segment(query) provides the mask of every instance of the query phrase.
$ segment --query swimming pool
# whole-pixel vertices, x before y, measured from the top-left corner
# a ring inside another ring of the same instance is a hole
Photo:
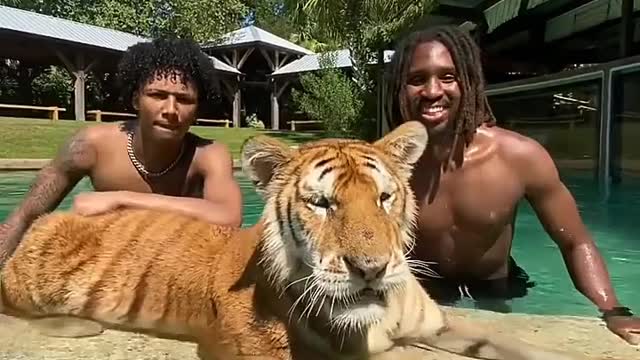
[[[612,279],[614,287],[621,302],[640,313],[640,297],[636,295],[640,289],[640,241],[636,224],[637,216],[640,212],[640,183],[613,188],[607,200],[602,200],[595,183],[590,180],[589,174],[576,173],[563,175],[565,182],[576,198],[583,220],[594,237],[607,263]],[[593,316],[597,314],[590,302],[575,289],[567,272],[558,249],[543,229],[530,206],[524,201],[519,208],[513,252],[515,259],[529,274],[531,278],[537,285],[531,289],[527,297],[508,302],[514,312],[537,314],[552,314]],[[0,219],[4,219],[17,203],[22,199],[34,176],[34,172],[0,172]],[[244,199],[244,227],[254,224],[260,216],[263,203],[250,181],[238,173],[236,176],[241,187]],[[89,180],[83,180],[61,204],[61,208],[68,209],[74,194],[92,189]],[[473,307],[472,302],[466,300],[457,305],[463,307]]]
[[[12,210],[23,198],[35,176],[35,172],[31,171],[11,171],[4,172],[0,171],[0,220],[4,220]],[[261,215],[263,203],[261,198],[254,190],[253,184],[245,177],[241,175],[237,175],[236,177],[242,191],[244,203],[243,208],[243,226],[249,226],[255,224]],[[61,203],[59,209],[69,209],[71,205],[73,197],[81,192],[94,190],[88,178],[83,179]]]

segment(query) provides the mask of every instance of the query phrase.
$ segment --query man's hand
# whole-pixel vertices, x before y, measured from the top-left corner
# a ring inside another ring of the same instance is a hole
[[[81,215],[88,216],[102,214],[116,209],[122,206],[122,196],[120,192],[116,191],[111,191],[109,192],[92,192],[82,193],[76,196],[74,199],[72,207],[72,211]]]
[[[640,318],[631,316],[608,316],[605,321],[608,329],[614,333],[619,336],[632,345],[640,345]]]

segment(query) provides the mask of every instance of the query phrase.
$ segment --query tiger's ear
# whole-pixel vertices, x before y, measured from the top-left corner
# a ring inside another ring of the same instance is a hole
[[[258,135],[245,140],[241,148],[241,160],[243,172],[255,185],[258,192],[264,193],[274,175],[281,166],[289,161],[291,152],[290,147],[286,144],[271,137],[262,135]]]
[[[378,147],[383,151],[388,154],[401,165],[411,166],[419,160],[428,144],[428,135],[426,127],[421,123],[417,121],[408,121],[397,127],[392,131],[373,144]]]

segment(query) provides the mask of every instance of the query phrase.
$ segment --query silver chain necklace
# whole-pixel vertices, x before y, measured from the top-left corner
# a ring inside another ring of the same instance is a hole
[[[165,174],[175,167],[181,158],[183,154],[184,150],[184,142],[182,142],[179,154],[176,158],[168,167],[163,170],[158,172],[154,172],[148,171],[145,167],[137,158],[133,150],[133,131],[129,131],[127,135],[127,150],[130,160],[134,166],[139,172],[145,176],[150,177],[157,177],[161,176]]]

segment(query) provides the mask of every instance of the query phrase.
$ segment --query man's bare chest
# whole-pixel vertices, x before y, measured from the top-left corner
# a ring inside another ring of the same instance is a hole
[[[201,197],[203,184],[190,168],[177,168],[162,176],[144,178],[126,158],[121,161],[101,165],[96,167],[91,175],[91,180],[94,188],[98,191],[129,191],[145,193],[153,193],[174,196],[188,196]]]
[[[492,166],[444,174],[431,193],[420,189],[421,184],[417,183],[413,184],[415,188],[419,210],[418,226],[422,232],[437,234],[457,232],[470,233],[492,233],[500,230],[512,222],[515,208],[525,192],[520,180],[504,167],[500,166]]]

